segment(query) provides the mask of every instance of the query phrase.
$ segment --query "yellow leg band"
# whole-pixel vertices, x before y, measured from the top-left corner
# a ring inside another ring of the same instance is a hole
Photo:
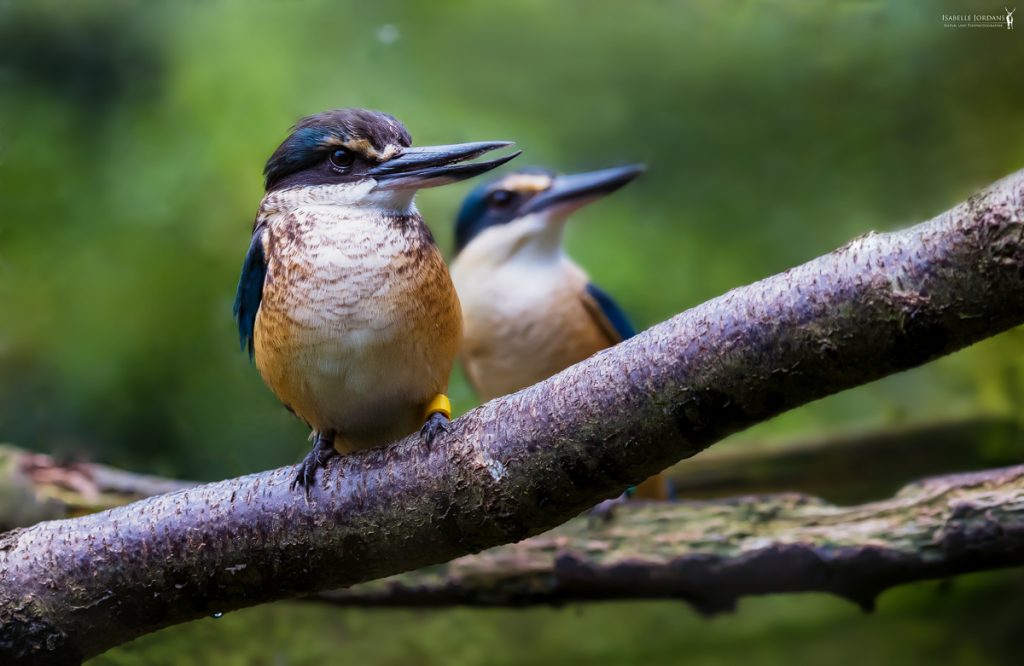
[[[443,394],[437,394],[428,404],[425,410],[424,419],[428,419],[432,414],[437,413],[443,414],[446,418],[451,419],[451,404],[449,398]]]

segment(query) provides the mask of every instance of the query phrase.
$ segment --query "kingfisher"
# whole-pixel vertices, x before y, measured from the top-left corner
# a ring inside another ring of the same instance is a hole
[[[268,160],[264,169],[265,187],[242,268],[233,309],[242,343],[266,384],[285,407],[311,428],[312,449],[298,467],[291,488],[302,486],[308,495],[317,471],[333,456],[384,444],[417,431],[427,447],[449,422],[452,407],[445,393],[462,334],[460,304],[446,264],[413,199],[418,190],[460,181],[492,170],[519,154],[515,153],[487,161],[471,161],[486,153],[513,144],[504,140],[413,148],[409,131],[390,114],[362,109],[337,109],[300,119]]]
[[[623,187],[645,171],[643,165],[630,165],[571,175],[559,175],[545,168],[522,169],[477,187],[465,199],[455,222],[456,254],[451,271],[463,309],[464,335],[460,358],[468,380],[483,401],[523,389],[636,334],[624,311],[611,296],[592,282],[585,271],[567,255],[562,244],[566,222],[574,211]],[[667,481],[659,475],[636,487],[634,496],[648,499],[665,499],[669,495]]]

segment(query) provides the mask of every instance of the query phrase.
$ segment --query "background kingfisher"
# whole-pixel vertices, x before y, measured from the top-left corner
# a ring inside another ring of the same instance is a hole
[[[643,172],[644,166],[632,165],[567,176],[543,169],[520,170],[476,188],[465,200],[456,221],[456,257],[452,265],[452,275],[460,297],[465,322],[461,359],[468,379],[483,401],[510,393],[547,378],[605,348],[632,336],[635,332],[624,312],[609,295],[592,283],[584,271],[566,255],[562,245],[565,222],[573,211],[624,186]],[[663,500],[669,495],[666,481],[659,474],[636,488],[635,496]]]
[[[515,157],[518,153],[485,162],[464,163],[510,142],[484,142],[413,148],[406,128],[389,114],[359,109],[340,109],[302,118],[265,164],[265,190],[241,273],[234,308],[242,345],[247,347],[264,381],[285,406],[313,429],[313,448],[300,465],[292,486],[302,485],[308,493],[317,469],[335,454],[381,445],[420,429],[427,445],[450,419],[450,405],[444,395],[461,336],[461,310],[447,267],[413,200],[416,190],[454,182],[489,171]]]

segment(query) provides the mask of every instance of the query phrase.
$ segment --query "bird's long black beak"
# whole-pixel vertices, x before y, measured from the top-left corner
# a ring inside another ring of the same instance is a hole
[[[519,212],[520,216],[558,208],[568,212],[600,198],[621,188],[645,171],[645,165],[630,165],[579,174],[557,176],[548,189],[529,200]]]
[[[377,189],[419,189],[457,182],[484,173],[504,164],[519,155],[520,151],[492,160],[479,162],[468,162],[485,153],[512,145],[511,141],[492,141],[446,145],[408,148],[400,155],[371,168],[367,173],[378,182]]]

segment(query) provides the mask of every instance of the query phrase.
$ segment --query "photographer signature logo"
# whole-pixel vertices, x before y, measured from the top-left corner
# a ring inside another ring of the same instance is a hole
[[[944,27],[953,28],[1004,28],[1008,30],[1014,30],[1014,15],[1016,8],[1012,9],[1004,8],[1006,14],[981,14],[977,13],[963,14],[942,14],[942,22]]]

